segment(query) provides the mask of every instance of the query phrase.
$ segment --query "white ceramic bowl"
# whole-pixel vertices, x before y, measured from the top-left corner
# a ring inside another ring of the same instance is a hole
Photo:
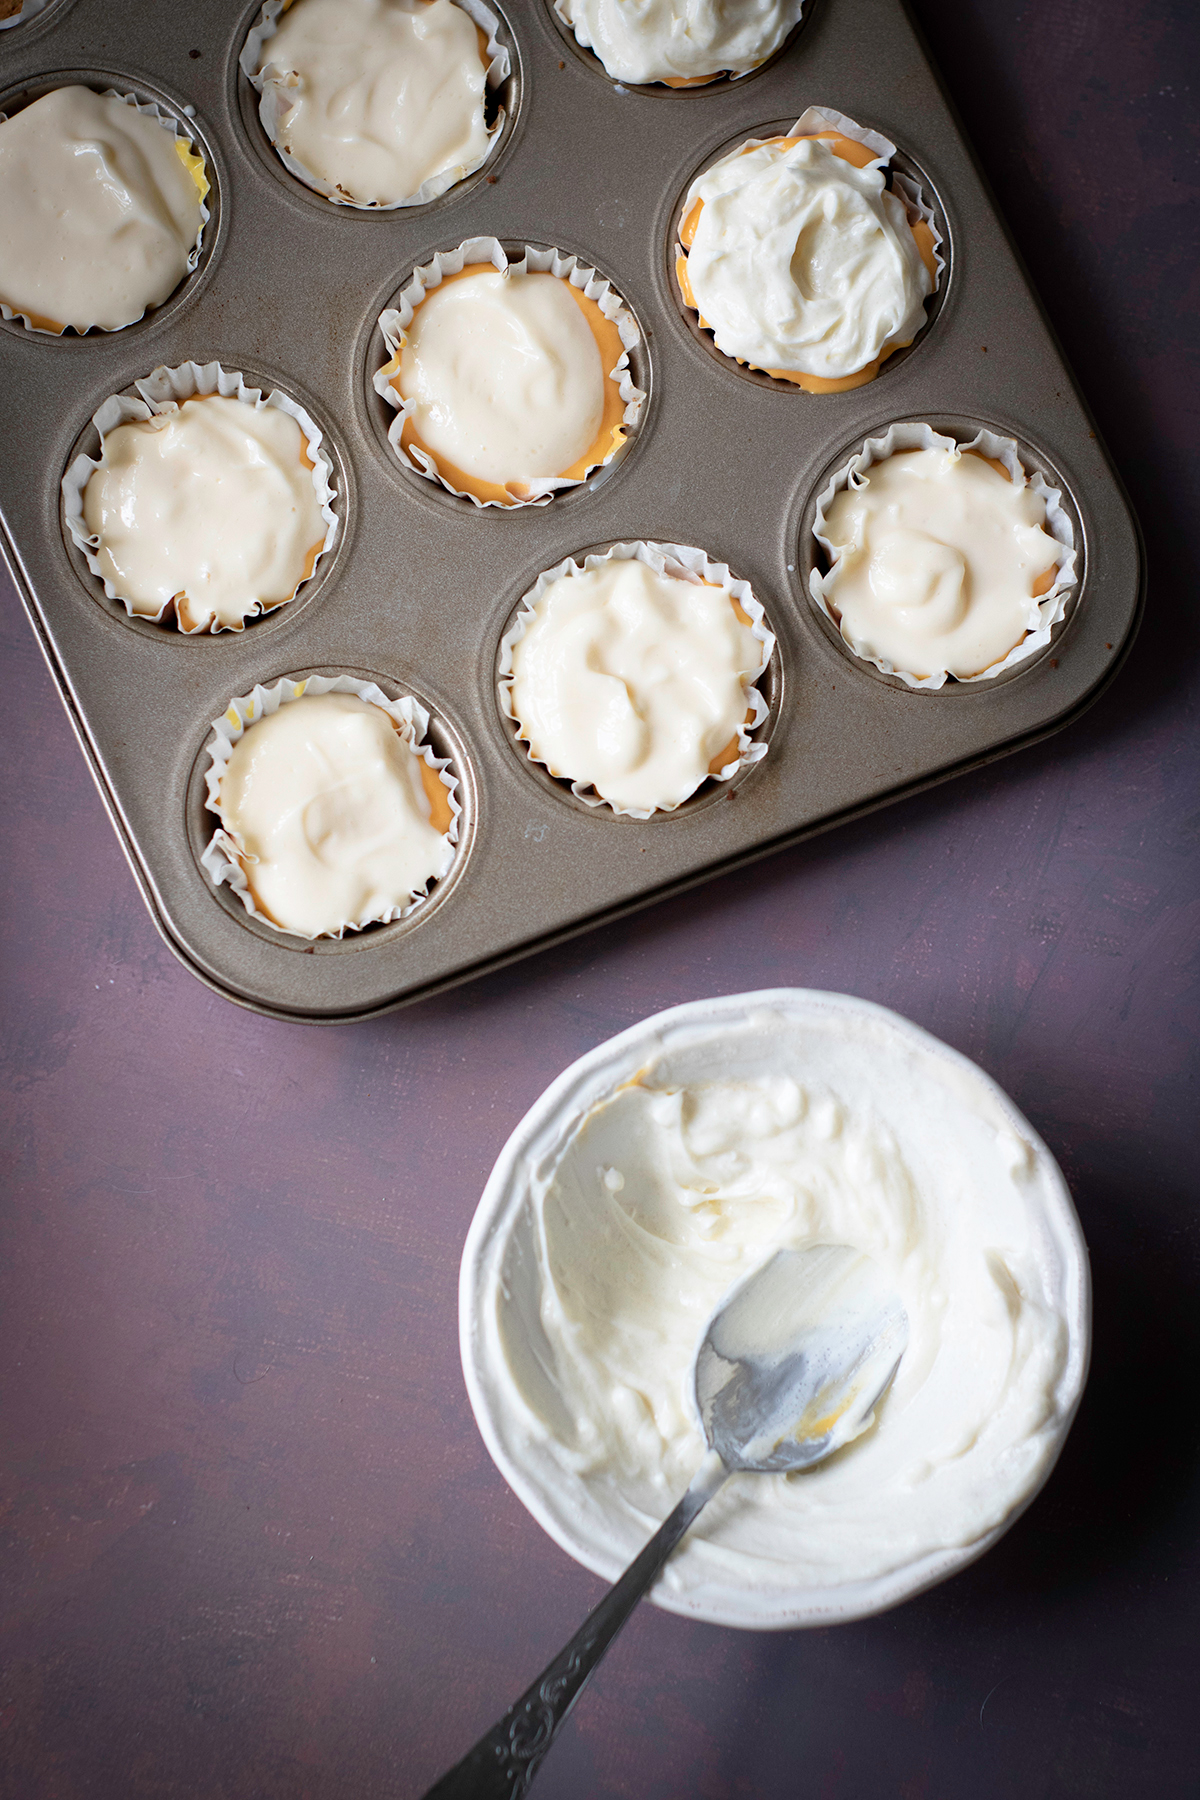
[[[682,1615],[744,1628],[777,1629],[824,1625],[877,1613],[932,1586],[982,1555],[1005,1532],[1043,1484],[1064,1441],[1085,1383],[1090,1349],[1090,1293],[1086,1247],[1066,1183],[1047,1148],[1003,1091],[969,1060],[893,1012],[855,997],[807,990],[779,989],[690,1003],[653,1016],[589,1052],[554,1081],[514,1131],[493,1169],[467,1237],[459,1280],[461,1353],[470,1401],[487,1448],[510,1486],[541,1525],[571,1556],[611,1581],[626,1563],[617,1546],[606,1548],[594,1517],[585,1530],[567,1503],[560,1467],[523,1430],[495,1375],[502,1342],[509,1360],[525,1358],[522,1378],[547,1402],[542,1411],[553,1417],[554,1397],[539,1313],[540,1288],[529,1187],[532,1172],[551,1170],[582,1117],[598,1102],[650,1065],[670,1082],[759,1075],[772,1068],[772,1046],[787,1032],[830,1028],[869,1038],[877,1053],[922,1059],[924,1070],[967,1102],[964,1111],[990,1118],[1027,1145],[1033,1168],[1028,1214],[1043,1297],[1066,1321],[1067,1347],[1055,1398],[1052,1448],[999,1525],[966,1546],[938,1550],[880,1576],[818,1588],[780,1578],[766,1593],[724,1575],[673,1593],[661,1581],[652,1598]]]

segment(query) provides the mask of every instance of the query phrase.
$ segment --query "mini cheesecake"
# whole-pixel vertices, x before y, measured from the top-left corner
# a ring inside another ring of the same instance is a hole
[[[903,198],[888,189],[882,160],[871,148],[837,130],[747,143],[706,170],[689,189],[680,220],[676,272],[684,304],[695,311],[721,351],[735,361],[817,393],[844,391],[873,380],[888,355],[910,343],[925,322],[925,303],[936,287],[935,239],[926,220],[911,216]]]
[[[513,636],[502,696],[530,756],[580,792],[588,791],[617,810],[643,815],[676,809],[711,776],[730,776],[749,747],[747,728],[765,709],[753,688],[770,658],[772,642],[727,588],[665,563],[659,568],[635,555],[608,555],[581,569],[573,562],[539,582]]]
[[[39,330],[60,335],[69,327],[82,334],[96,327],[111,332],[135,322],[170,296],[193,264],[206,214],[202,202],[210,189],[201,156],[167,124],[112,94],[102,95],[79,85],[51,91],[0,124],[0,302]]]
[[[723,0],[723,4],[682,5],[672,0],[555,0],[555,10],[583,47],[591,49],[614,80],[637,85],[660,83],[679,89],[704,84],[720,76],[747,74],[774,55],[800,20],[803,0]]]
[[[476,263],[443,277],[417,304],[396,353],[379,375],[405,413],[399,447],[420,465],[431,466],[447,485],[483,504],[517,505],[553,484],[579,481],[614,455],[626,437],[627,401],[622,397],[619,367],[626,353],[618,327],[598,303],[564,276]]]
[[[388,208],[439,194],[480,167],[493,145],[486,114],[488,37],[456,0],[294,0],[272,35],[264,36],[252,79],[264,98],[263,122],[276,147],[314,184],[353,206]]]
[[[385,708],[350,693],[301,694],[246,727],[220,774],[217,809],[226,835],[231,839],[257,911],[278,928],[310,939],[403,914],[448,869],[455,853],[450,789],[418,747],[404,736]]]
[[[105,434],[100,459],[83,492],[83,514],[96,571],[131,613],[162,620],[171,606],[184,632],[242,628],[246,620],[288,602],[310,575],[326,542],[327,529],[307,441],[296,418],[282,408],[213,395],[198,396],[153,417],[122,424]]]
[[[1021,472],[1016,480],[1002,461],[942,441],[928,448],[893,451],[832,497],[819,532],[833,559],[829,572],[818,580],[826,609],[855,653],[920,682],[947,675],[966,680],[995,668],[1042,623],[1039,604],[1058,578],[1064,550],[1047,529],[1047,500]]]

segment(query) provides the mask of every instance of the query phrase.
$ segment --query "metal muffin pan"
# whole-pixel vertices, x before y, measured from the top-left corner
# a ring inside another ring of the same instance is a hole
[[[1138,624],[1145,578],[1137,525],[900,0],[814,0],[785,51],[754,77],[671,94],[624,91],[566,46],[546,0],[497,0],[515,54],[505,138],[481,177],[425,207],[375,213],[330,206],[275,167],[237,58],[260,1],[238,11],[70,0],[32,34],[0,34],[0,102],[73,79],[143,94],[188,117],[207,158],[216,198],[201,266],[164,306],[124,332],[55,339],[6,323],[0,331],[0,522],[13,574],[144,897],[167,942],[194,973],[228,998],[275,1016],[336,1023],[419,998],[1034,741],[1071,721],[1111,678]],[[523,593],[561,558],[632,537],[695,544],[751,582],[779,642],[769,681],[768,756],[728,785],[709,785],[676,812],[642,822],[584,806],[522,754],[494,691],[499,641]],[[670,271],[679,196],[722,145],[799,116],[810,103],[831,106],[893,139],[941,208],[949,267],[937,315],[912,349],[863,389],[819,397],[748,379],[701,338],[680,310]],[[59,481],[100,403],[152,369],[209,360],[296,395],[326,430],[337,476],[341,539],[312,589],[238,633],[191,637],[133,620],[106,598],[61,530]],[[405,472],[386,443],[386,408],[369,383],[385,356],[376,318],[414,269],[436,251],[481,234],[573,251],[611,280],[645,332],[638,382],[650,395],[635,442],[602,476],[539,507],[480,510]],[[1025,458],[1061,483],[1079,532],[1083,582],[1047,654],[998,681],[913,693],[852,657],[807,597],[812,505],[826,477],[870,435],[905,417],[959,430],[986,425],[1017,438]],[[311,945],[258,924],[199,867],[214,819],[202,807],[206,739],[229,699],[286,675],[345,671],[419,698],[433,715],[432,741],[452,759],[465,811],[454,869],[406,921]]]

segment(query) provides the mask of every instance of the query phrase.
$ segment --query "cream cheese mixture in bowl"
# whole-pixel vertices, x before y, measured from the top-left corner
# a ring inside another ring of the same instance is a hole
[[[706,1323],[729,1289],[783,1247],[846,1242],[871,1254],[889,1275],[910,1317],[911,1343],[868,1433],[818,1468],[799,1475],[736,1475],[709,1507],[653,1591],[658,1604],[685,1615],[754,1629],[818,1625],[872,1614],[923,1590],[983,1554],[1031,1500],[1053,1467],[1080,1398],[1089,1360],[1090,1304],[1086,1249],[1066,1184],[1047,1148],[1002,1091],[971,1062],[888,1010],[848,996],[784,989],[691,1003],[644,1021],[583,1057],[554,1082],[510,1138],[490,1177],[465,1245],[460,1287],[461,1350],[471,1404],[490,1453],[524,1505],[571,1556],[614,1580],[684,1492],[704,1452],[691,1398],[692,1359]]]

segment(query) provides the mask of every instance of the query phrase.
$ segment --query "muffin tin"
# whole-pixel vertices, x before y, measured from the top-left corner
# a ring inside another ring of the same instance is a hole
[[[1138,527],[899,0],[815,0],[781,56],[747,79],[668,94],[624,90],[567,48],[547,0],[496,0],[513,53],[504,140],[481,174],[428,206],[375,213],[330,206],[275,164],[237,60],[260,0],[237,12],[72,0],[0,38],[0,112],[70,80],[137,93],[180,115],[205,154],[214,191],[201,264],[166,304],[123,332],[57,339],[0,322],[0,521],[12,571],[146,902],[167,942],[194,973],[228,998],[274,1016],[331,1022],[369,1015],[424,996],[1038,739],[1076,717],[1114,673],[1137,625],[1145,580]],[[674,813],[641,821],[586,807],[521,753],[495,692],[500,641],[525,590],[562,558],[635,538],[695,544],[751,583],[779,643],[767,683],[769,754],[729,784],[708,786]],[[692,330],[672,287],[673,236],[680,195],[719,148],[823,103],[887,134],[940,210],[948,265],[935,317],[913,348],[859,390],[820,398],[747,379]],[[59,482],[101,402],[162,365],[215,361],[295,397],[322,427],[335,469],[342,531],[319,577],[294,601],[235,633],[191,638],[133,619],[106,597],[62,527]],[[386,440],[389,410],[370,385],[386,354],[376,320],[418,265],[473,236],[559,247],[609,277],[643,330],[635,378],[649,396],[635,440],[621,460],[543,507],[480,510],[402,469]],[[963,435],[985,424],[1018,440],[1024,460],[1062,489],[1078,531],[1080,585],[1047,652],[996,681],[915,693],[852,657],[808,597],[812,510],[824,482],[867,438],[908,417]],[[205,741],[230,698],[287,676],[344,672],[418,699],[432,714],[429,738],[460,778],[461,842],[451,873],[405,921],[307,945],[252,919],[199,865],[215,821],[204,807]]]

